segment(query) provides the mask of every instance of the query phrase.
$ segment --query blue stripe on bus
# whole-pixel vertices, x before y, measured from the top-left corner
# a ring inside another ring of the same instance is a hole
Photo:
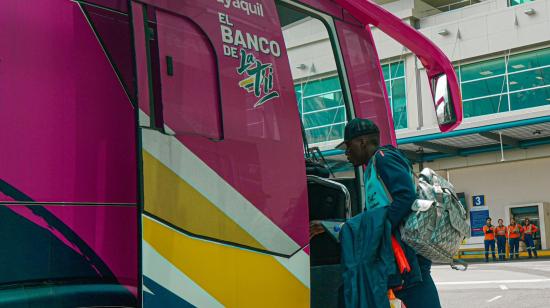
[[[143,283],[146,288],[150,290],[153,294],[143,290],[143,295],[144,307],[160,307],[164,308],[169,307],[196,307],[191,304],[157,283],[151,279],[146,276],[143,276]]]

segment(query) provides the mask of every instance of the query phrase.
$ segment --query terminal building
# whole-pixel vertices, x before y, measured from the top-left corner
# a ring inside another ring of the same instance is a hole
[[[527,217],[540,227],[535,241],[539,249],[550,249],[550,0],[525,1],[521,0],[452,1],[444,0],[380,0],[379,4],[424,34],[443,50],[453,63],[461,85],[464,121],[454,132],[442,134],[438,130],[429,84],[421,63],[411,52],[375,28],[372,29],[383,71],[388,97],[392,108],[398,146],[414,164],[415,171],[430,167],[453,183],[469,213],[472,226],[472,237],[464,243],[463,248],[481,248],[483,241],[481,228],[488,216],[492,217],[494,225],[500,217],[507,226],[512,216],[522,220]],[[318,147],[333,166],[343,173],[350,172],[346,167],[342,153],[332,149],[343,139],[343,129],[347,120],[339,74],[346,73],[336,66],[330,26],[314,16],[304,19],[290,15],[282,22],[299,106],[309,147]]]

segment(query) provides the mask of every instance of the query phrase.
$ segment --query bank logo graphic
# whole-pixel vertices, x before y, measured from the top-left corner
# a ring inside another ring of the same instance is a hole
[[[258,60],[252,53],[248,53],[244,50],[240,48],[240,65],[237,69],[237,73],[245,78],[239,82],[239,86],[249,92],[253,92],[255,96],[260,99],[254,104],[254,108],[258,107],[270,100],[279,97],[279,93],[276,91],[272,91],[273,87],[273,72],[272,63],[267,63],[265,64]]]

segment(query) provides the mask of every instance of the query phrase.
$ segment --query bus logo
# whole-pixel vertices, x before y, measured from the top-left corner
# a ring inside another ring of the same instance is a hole
[[[240,65],[237,69],[238,74],[245,78],[239,82],[239,86],[249,92],[253,92],[255,96],[260,99],[254,104],[254,108],[258,107],[270,100],[279,97],[279,93],[276,91],[272,91],[273,87],[273,72],[272,63],[263,63],[255,57],[253,53],[248,53],[244,50],[240,48]]]

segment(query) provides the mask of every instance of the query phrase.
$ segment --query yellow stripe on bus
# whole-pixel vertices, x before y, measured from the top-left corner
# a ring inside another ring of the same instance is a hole
[[[160,254],[222,304],[228,307],[309,307],[309,289],[305,286],[272,256],[192,238],[185,235],[154,221],[147,217],[143,218],[143,238]]]
[[[248,233],[195,189],[155,158],[143,150],[144,182],[144,205],[146,211],[178,227],[195,234],[237,243],[261,249],[266,249]]]

